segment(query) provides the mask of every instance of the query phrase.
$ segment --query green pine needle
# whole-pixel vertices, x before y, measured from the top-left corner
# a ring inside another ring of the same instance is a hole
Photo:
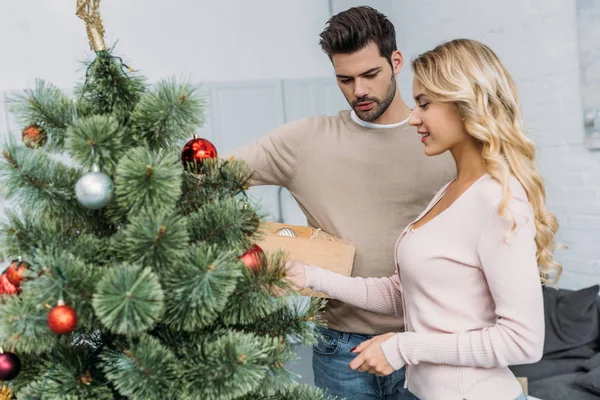
[[[232,332],[222,336],[215,340],[199,345],[199,353],[203,358],[193,358],[185,362],[186,378],[183,384],[183,391],[189,398],[209,400],[234,400],[257,389],[269,371],[269,354],[278,350],[281,346],[276,339],[239,332]]]
[[[106,374],[121,394],[132,400],[173,399],[182,397],[176,396],[178,375],[177,367],[178,361],[170,350],[166,348],[153,336],[143,335],[128,347],[121,346],[114,349],[106,350],[102,355],[103,362],[102,367]]]
[[[147,144],[152,149],[169,147],[178,142],[192,136],[193,132],[205,123],[203,111],[206,106],[205,101],[198,91],[198,87],[186,82],[178,82],[173,78],[159,81],[155,87],[141,98],[131,116],[132,130],[137,140]]]
[[[133,218],[125,229],[114,237],[113,247],[121,260],[142,265],[154,266],[159,273],[176,259],[189,245],[189,241],[186,228],[186,221],[180,216],[161,213],[157,210],[157,214],[144,213]]]
[[[95,115],[88,117],[79,119],[68,129],[65,146],[74,158],[78,161],[87,169],[95,162],[106,174],[112,175],[121,154],[125,151],[129,149],[129,143],[124,142],[125,132],[119,124],[118,120],[110,115]]]
[[[193,331],[207,326],[213,323],[225,307],[235,289],[239,279],[242,275],[242,271],[236,256],[232,253],[219,251],[213,246],[202,245],[189,249],[166,275],[164,281],[166,297],[166,306],[164,322],[174,329],[179,330]]]
[[[97,315],[105,326],[113,332],[120,334],[138,334],[154,326],[161,317],[163,312],[163,292],[158,277],[148,268],[143,268],[139,266],[121,265],[106,271],[105,275],[98,284],[93,299],[93,306]]]
[[[14,113],[18,122],[23,129],[30,125],[35,124],[39,125],[49,136],[48,140],[47,149],[61,150],[63,145],[67,129],[73,121],[74,115],[74,106],[73,101],[66,96],[62,91],[52,84],[39,79],[35,81],[35,88],[26,90],[23,94],[18,94],[8,98],[9,110]]]
[[[133,215],[143,212],[162,210],[173,210],[181,195],[182,168],[175,156],[164,151],[159,153],[153,152],[146,148],[141,147],[130,150],[119,162],[116,172],[115,184],[116,188],[116,198],[120,207]]]

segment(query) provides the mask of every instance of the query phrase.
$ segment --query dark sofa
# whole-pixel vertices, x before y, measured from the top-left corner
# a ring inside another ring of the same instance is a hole
[[[529,394],[543,400],[589,400],[600,399],[600,299],[598,295],[599,285],[575,291],[544,287],[544,299],[546,330],[543,360],[533,364],[513,366],[510,368],[517,377],[528,377]]]

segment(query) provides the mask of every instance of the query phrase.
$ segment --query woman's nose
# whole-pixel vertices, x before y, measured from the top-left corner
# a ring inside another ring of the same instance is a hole
[[[419,116],[415,114],[414,109],[409,118],[408,124],[411,126],[417,126],[421,124],[422,122]]]

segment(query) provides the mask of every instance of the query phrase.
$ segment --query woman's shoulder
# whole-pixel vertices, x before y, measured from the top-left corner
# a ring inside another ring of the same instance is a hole
[[[505,191],[504,184],[487,173],[483,178],[477,194],[477,203],[492,211],[493,210],[498,210],[499,205],[503,202]],[[507,185],[510,192],[510,198],[506,205],[507,209],[518,214],[524,214],[529,215],[534,213],[530,203],[525,189],[519,180],[514,175],[508,175]]]

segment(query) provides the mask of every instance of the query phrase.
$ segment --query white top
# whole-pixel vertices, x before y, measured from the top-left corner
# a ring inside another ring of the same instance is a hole
[[[400,122],[392,124],[378,124],[361,120],[356,114],[354,110],[352,110],[350,115],[352,120],[359,125],[366,128],[389,129],[401,127],[408,124],[411,114],[404,120]]]

